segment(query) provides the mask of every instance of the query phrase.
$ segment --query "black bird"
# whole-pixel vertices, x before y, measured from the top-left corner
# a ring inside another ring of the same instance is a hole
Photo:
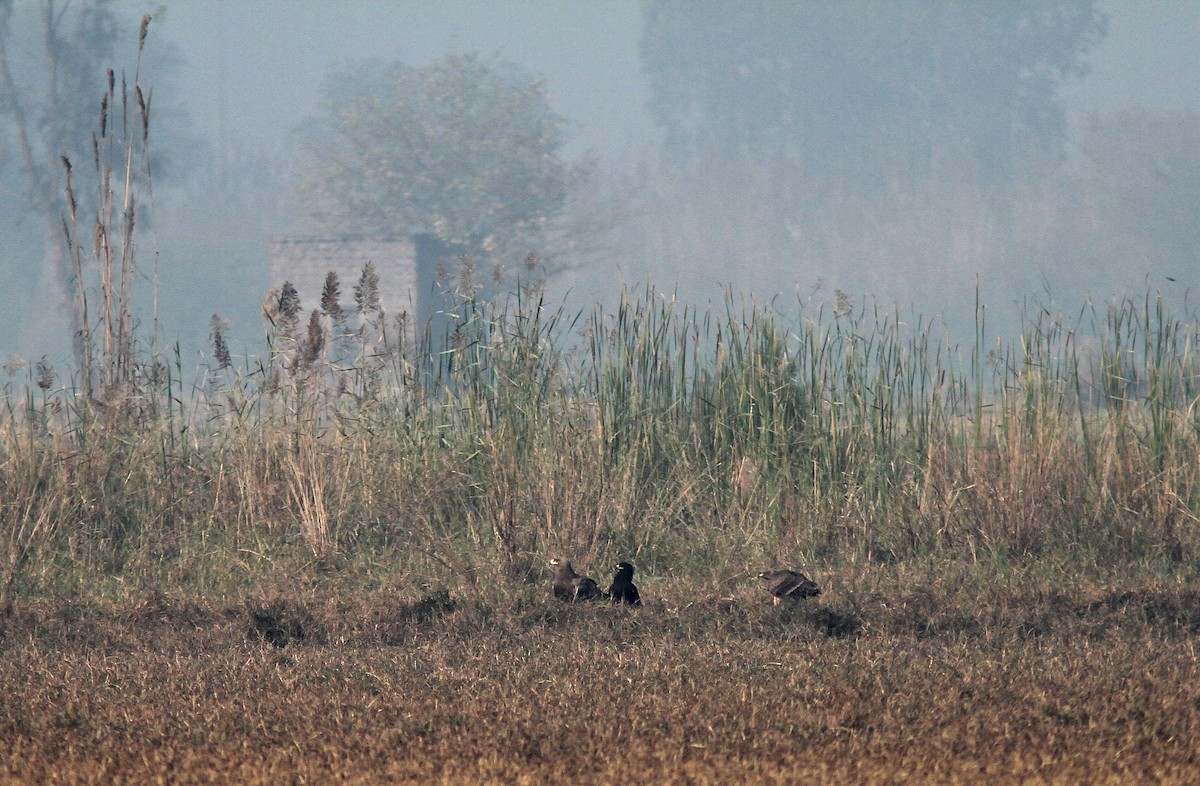
[[[638,589],[632,580],[635,568],[628,562],[621,562],[616,565],[613,580],[608,591],[609,599],[614,603],[624,603],[639,607],[642,603]]]
[[[782,569],[764,571],[759,574],[759,578],[766,580],[768,589],[773,597],[773,603],[777,605],[783,598],[795,600],[821,595],[821,589],[811,580],[801,572]]]
[[[568,602],[596,599],[602,595],[601,589],[593,579],[576,573],[570,561],[555,558],[550,561],[550,565],[555,568],[553,591],[556,598]]]

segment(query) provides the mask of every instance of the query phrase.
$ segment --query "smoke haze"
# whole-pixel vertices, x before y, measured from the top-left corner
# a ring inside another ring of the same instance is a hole
[[[1192,2],[1095,3],[1102,30],[1077,53],[1087,73],[1065,74],[1053,93],[1065,124],[1059,152],[1005,131],[1014,149],[980,154],[980,134],[911,127],[814,129],[806,110],[828,118],[818,100],[842,107],[870,75],[822,82],[832,98],[773,98],[780,130],[756,136],[747,92],[686,105],[683,96],[701,92],[697,75],[719,54],[702,46],[709,18],[733,5],[647,2],[348,2],[300,1],[135,3],[124,0],[113,6],[133,34],[143,12],[156,16],[150,35],[144,79],[193,136],[180,177],[154,183],[162,337],[181,344],[185,368],[203,359],[210,317],[216,312],[231,324],[230,335],[251,348],[261,337],[268,236],[307,232],[295,185],[304,167],[303,132],[316,116],[331,73],[373,59],[420,67],[451,52],[497,56],[544,80],[546,101],[565,123],[564,157],[589,171],[587,186],[570,201],[558,231],[578,241],[546,255],[551,297],[579,305],[616,299],[622,285],[650,284],[688,300],[720,302],[723,287],[762,303],[818,307],[835,299],[944,318],[948,329],[971,338],[977,288],[988,307],[989,333],[1009,330],[1032,301],[1076,314],[1086,302],[1159,293],[1180,309],[1200,274],[1200,6]],[[11,214],[2,229],[11,235],[0,273],[7,295],[0,335],[0,357],[66,356],[69,341],[55,321],[54,296],[29,222]],[[751,85],[758,66],[745,52],[787,52],[787,41],[808,39],[785,29],[780,41],[744,39],[722,54],[744,64]],[[928,0],[900,5],[908,18],[942,23],[953,3]],[[825,19],[831,30],[849,17],[839,4],[780,5]],[[919,88],[933,106],[939,105],[942,76],[956,74],[957,65]],[[888,85],[899,65],[893,59],[871,65]],[[867,117],[887,100],[889,87],[861,109]],[[154,144],[169,149],[172,125],[164,123]],[[143,239],[138,262],[147,270],[154,249]],[[846,137],[862,132],[868,151],[849,147]],[[777,63],[761,66],[772,80],[788,70]],[[834,54],[805,50],[818,68]],[[852,5],[868,17],[882,5]],[[893,116],[914,117],[904,106]]]

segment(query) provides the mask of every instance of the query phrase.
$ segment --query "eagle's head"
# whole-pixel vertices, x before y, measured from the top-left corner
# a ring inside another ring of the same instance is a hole
[[[558,558],[552,558],[549,564],[554,569],[556,577],[566,580],[575,578],[577,576],[572,564],[569,560]]]

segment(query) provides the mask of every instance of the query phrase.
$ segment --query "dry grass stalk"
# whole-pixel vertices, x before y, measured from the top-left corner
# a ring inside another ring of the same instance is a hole
[[[288,488],[294,512],[299,520],[302,535],[305,542],[316,558],[325,558],[337,550],[326,497],[328,467],[314,445],[303,439],[299,448],[294,454],[289,453],[286,462],[288,470]]]

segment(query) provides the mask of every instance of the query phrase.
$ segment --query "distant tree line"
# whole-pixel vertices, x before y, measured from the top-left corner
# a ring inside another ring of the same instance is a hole
[[[924,173],[946,159],[970,159],[987,181],[1005,181],[1020,161],[1058,159],[1062,154],[1066,130],[1065,112],[1056,92],[1063,79],[1084,73],[1086,52],[1104,36],[1104,20],[1091,0],[1018,0],[1000,3],[929,2],[925,0],[736,3],[647,0],[641,53],[651,89],[650,109],[666,134],[666,159],[681,168],[728,160],[736,165],[769,165],[786,177],[868,179],[896,171]]]

